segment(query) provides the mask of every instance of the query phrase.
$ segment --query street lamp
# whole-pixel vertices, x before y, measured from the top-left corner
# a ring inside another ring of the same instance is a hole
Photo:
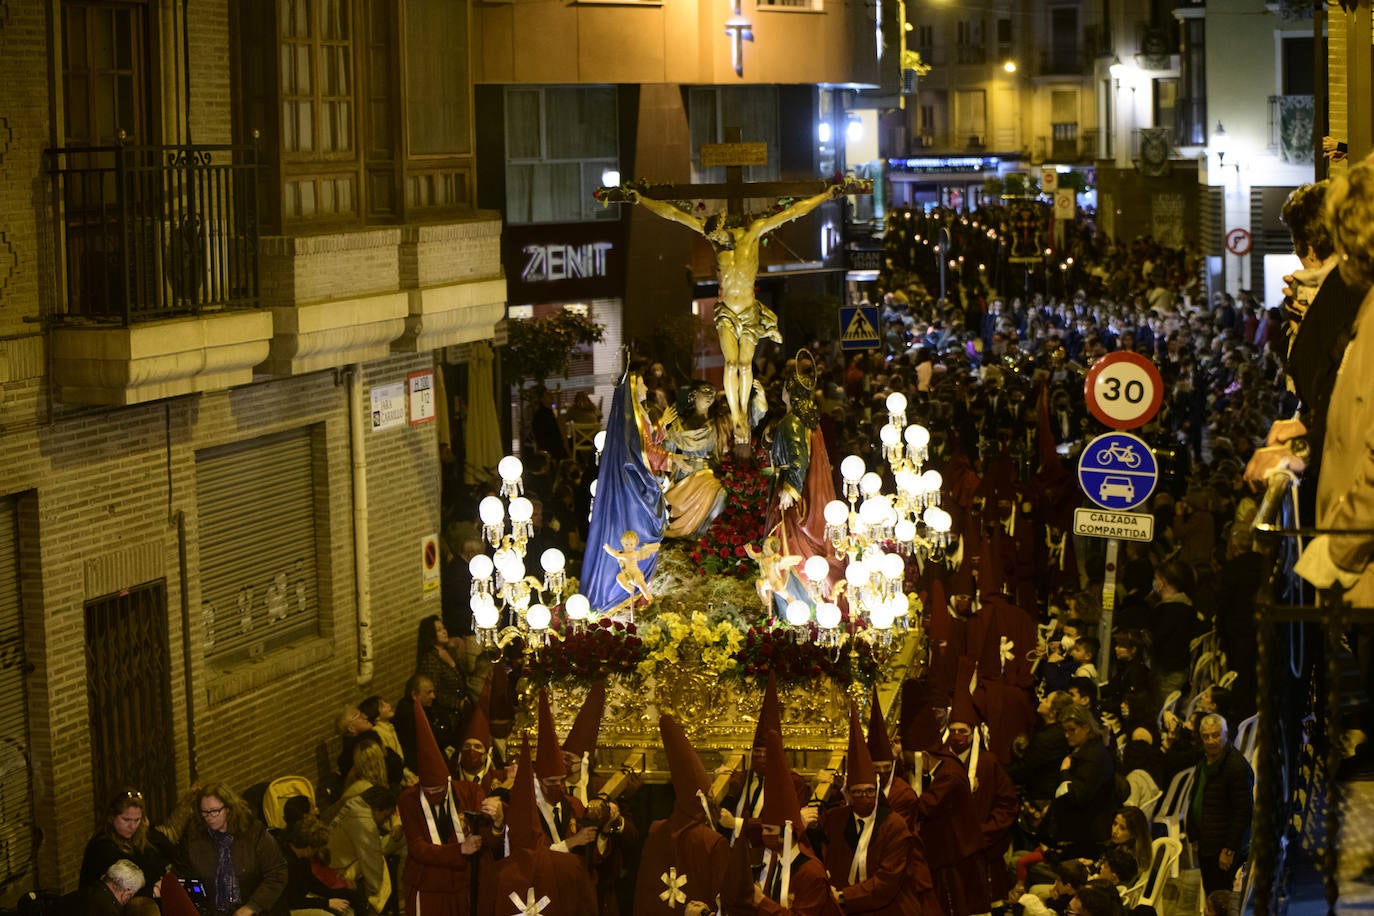
[[[1222,123],[1219,119],[1212,138],[1212,148],[1217,153],[1219,169],[1224,167],[1224,159],[1229,146],[1229,140]]]

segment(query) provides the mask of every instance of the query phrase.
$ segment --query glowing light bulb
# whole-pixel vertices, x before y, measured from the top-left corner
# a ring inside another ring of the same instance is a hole
[[[472,578],[476,580],[485,580],[490,578],[494,569],[494,565],[490,557],[483,554],[476,554],[469,562],[469,571]]]
[[[479,502],[479,516],[485,526],[499,526],[503,521],[506,514],[501,500],[495,496],[487,496]]]
[[[578,620],[586,619],[589,615],[590,609],[590,604],[588,599],[583,595],[579,593],[575,593],[568,597],[565,603],[565,611],[569,619]]]
[[[840,466],[842,478],[846,481],[852,483],[858,482],[864,474],[866,469],[862,458],[856,455],[850,455],[843,459]]]
[[[551,621],[551,614],[548,608],[542,604],[535,604],[530,606],[526,614],[526,622],[531,629],[537,631],[543,630],[548,628]]]

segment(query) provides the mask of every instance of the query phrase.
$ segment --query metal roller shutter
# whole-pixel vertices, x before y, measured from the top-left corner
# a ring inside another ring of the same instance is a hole
[[[318,593],[316,543],[316,500],[314,476],[315,429],[307,428],[204,450],[197,454],[197,501],[199,517],[199,550],[206,657],[216,659],[252,658],[292,640],[318,633]]]
[[[27,669],[24,652],[19,582],[16,500],[0,498],[0,888],[7,889],[30,874],[35,847],[32,815],[25,674]]]

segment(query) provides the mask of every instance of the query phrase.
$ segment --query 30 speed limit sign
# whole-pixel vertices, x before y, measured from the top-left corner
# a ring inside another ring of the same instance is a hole
[[[1099,360],[1087,373],[1084,392],[1089,411],[1099,421],[1112,429],[1125,430],[1137,428],[1148,422],[1158,412],[1163,396],[1162,379],[1156,366],[1148,358],[1133,352],[1122,351],[1111,353]]]

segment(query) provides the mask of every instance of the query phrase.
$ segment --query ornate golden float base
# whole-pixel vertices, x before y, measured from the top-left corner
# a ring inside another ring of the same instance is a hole
[[[687,657],[669,671],[646,677],[611,677],[607,684],[607,701],[596,754],[596,769],[603,774],[619,769],[630,756],[643,752],[642,779],[651,782],[668,782],[667,762],[662,752],[657,720],[662,712],[673,714],[681,723],[709,770],[751,749],[763,688],[734,677],[723,678]],[[843,687],[826,677],[809,684],[779,687],[785,745],[793,754],[793,768],[809,778],[846,751],[848,730],[847,698],[853,697],[866,721],[872,694],[861,683]],[[893,723],[899,685],[916,660],[921,639],[914,630],[892,650],[876,688],[887,719]],[[588,686],[555,684],[549,691],[560,735],[565,735],[587,695]],[[538,689],[528,686],[522,693],[513,738],[523,727],[533,729]]]

